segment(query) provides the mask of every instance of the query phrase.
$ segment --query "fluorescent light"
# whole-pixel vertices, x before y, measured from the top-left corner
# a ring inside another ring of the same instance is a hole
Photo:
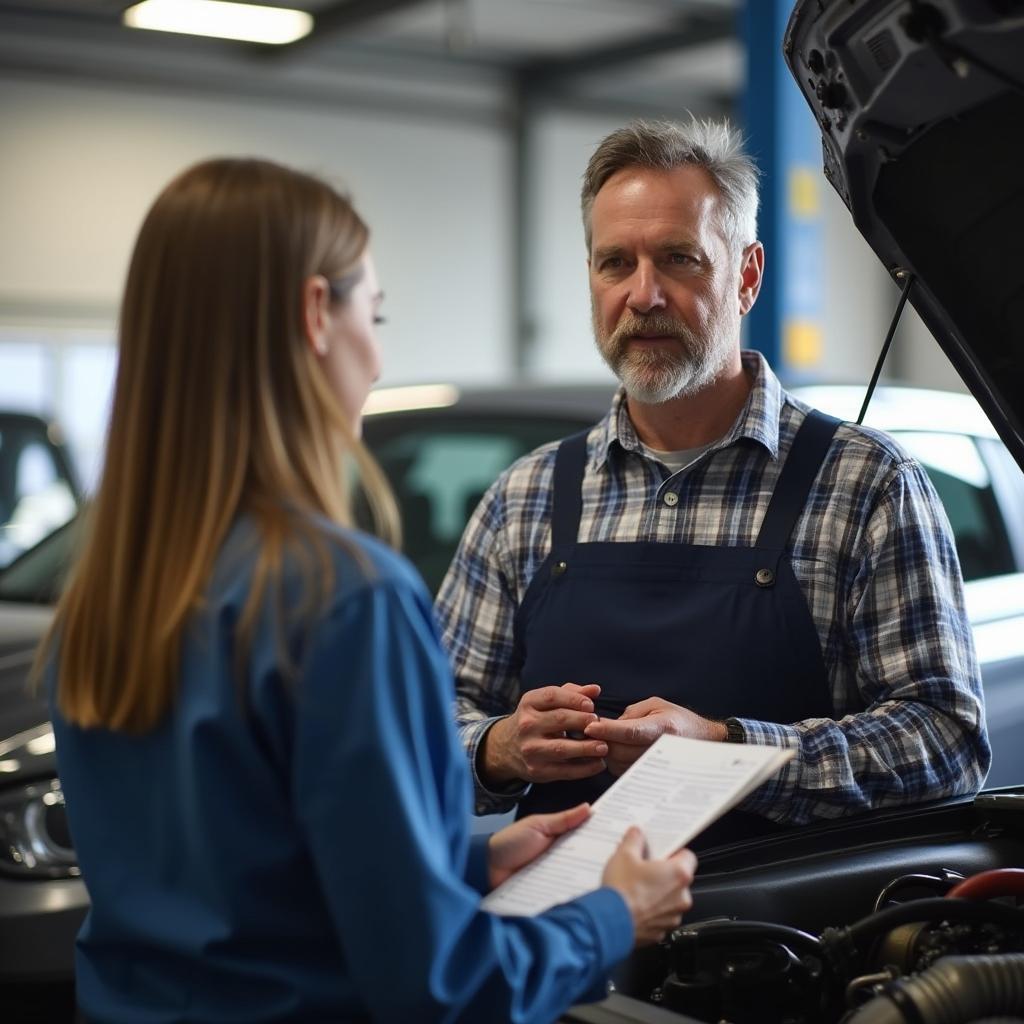
[[[304,11],[219,0],[143,0],[123,12],[123,23],[129,27],[279,45],[290,43],[307,35],[313,27],[313,17]]]

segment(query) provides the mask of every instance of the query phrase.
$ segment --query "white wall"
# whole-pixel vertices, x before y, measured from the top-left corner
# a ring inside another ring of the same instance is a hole
[[[567,380],[612,379],[610,372],[597,353],[592,335],[586,252],[580,210],[580,189],[586,164],[600,140],[624,123],[622,118],[604,118],[550,111],[537,116],[532,135],[535,159],[531,172],[534,207],[529,223],[531,258],[529,262],[530,286],[535,303],[530,315],[536,328],[531,373],[541,379]]]
[[[849,383],[868,382],[884,340],[890,316],[898,299],[898,290],[866,242],[856,229],[846,206],[821,174],[818,192],[822,198],[824,279],[825,297],[823,305],[823,355],[817,372],[826,381]]]
[[[508,143],[501,130],[389,115],[329,113],[320,108],[178,94],[155,87],[128,90],[92,83],[0,78],[0,232],[0,327],[19,319],[65,321],[88,312],[112,325],[133,237],[148,205],[171,176],[196,160],[215,155],[256,155],[277,159],[347,185],[373,230],[373,245],[387,299],[389,322],[385,335],[388,381],[456,376],[467,381],[502,376],[511,366],[506,207]]]
[[[261,155],[313,172],[349,189],[372,230],[372,243],[385,296],[384,384],[443,378],[469,382],[505,379],[512,369],[507,193],[509,142],[500,123],[343,111],[303,103],[217,97],[153,85],[128,88],[83,80],[12,75],[0,80],[0,366],[2,405],[56,416],[65,425],[87,484],[95,480],[105,432],[118,301],[134,237],[148,205],[173,175],[202,158],[219,155]]]
[[[959,375],[912,306],[908,303],[905,309],[902,323],[893,343],[901,377],[923,386],[964,392],[968,390]]]

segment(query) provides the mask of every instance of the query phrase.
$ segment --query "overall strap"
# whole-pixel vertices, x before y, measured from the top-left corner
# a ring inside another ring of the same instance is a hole
[[[796,434],[778,480],[763,521],[755,547],[776,550],[783,550],[806,503],[808,495],[830,445],[833,436],[841,421],[812,409],[808,414]]]
[[[589,428],[563,440],[557,451],[554,472],[552,520],[552,550],[576,544],[582,507],[582,486],[586,464]]]

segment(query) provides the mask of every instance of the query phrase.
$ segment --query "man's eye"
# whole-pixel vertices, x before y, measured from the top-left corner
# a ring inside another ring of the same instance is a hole
[[[620,257],[609,257],[601,262],[601,270],[613,270],[620,269],[623,265],[624,260]]]
[[[692,255],[686,253],[674,252],[668,255],[669,262],[678,265],[689,265],[695,263],[696,261]]]

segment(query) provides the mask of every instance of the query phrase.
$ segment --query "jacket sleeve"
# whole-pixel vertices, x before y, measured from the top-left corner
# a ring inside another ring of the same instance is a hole
[[[425,593],[409,579],[384,575],[362,585],[338,602],[315,632],[300,684],[294,753],[293,798],[354,985],[374,1020],[402,1022],[472,1020],[542,1021],[554,1019],[573,1002],[604,996],[606,972],[632,947],[632,924],[619,894],[605,888],[535,918],[502,918],[480,911],[479,893],[466,878],[480,873],[470,865],[470,779],[451,721],[452,678],[437,639]]]

